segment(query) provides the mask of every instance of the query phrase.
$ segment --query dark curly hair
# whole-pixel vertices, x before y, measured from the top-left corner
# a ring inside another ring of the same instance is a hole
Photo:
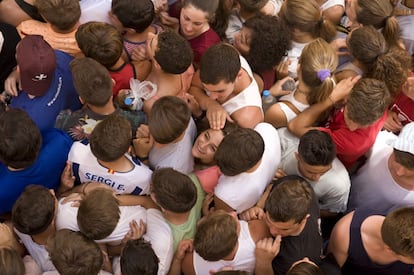
[[[267,15],[259,15],[247,20],[243,26],[251,30],[250,49],[249,53],[245,57],[252,68],[253,72],[262,72],[271,69],[279,63],[289,50],[291,45],[290,32],[286,24],[280,19],[276,17]]]

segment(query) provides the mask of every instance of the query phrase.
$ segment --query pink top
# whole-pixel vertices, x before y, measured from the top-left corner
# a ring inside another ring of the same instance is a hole
[[[195,171],[194,173],[198,178],[201,185],[203,189],[206,193],[213,193],[215,188],[218,183],[218,180],[221,174],[219,167],[215,165],[216,166],[212,166],[205,169]]]
[[[112,70],[112,69],[108,70],[110,75],[114,82],[113,89],[113,97],[115,98],[118,94],[120,89],[130,89],[130,79],[133,78],[137,78],[135,68],[132,64],[125,62],[120,68]]]

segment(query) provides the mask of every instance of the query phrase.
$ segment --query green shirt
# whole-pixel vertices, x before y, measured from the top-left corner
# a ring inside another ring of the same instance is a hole
[[[204,200],[205,194],[199,181],[197,177],[192,173],[188,175],[191,179],[195,185],[197,190],[197,199],[195,204],[191,210],[188,219],[185,223],[179,225],[173,224],[167,221],[172,230],[173,240],[173,246],[175,252],[178,245],[181,240],[186,239],[193,239],[195,235],[196,229],[196,225],[201,216],[203,202]]]

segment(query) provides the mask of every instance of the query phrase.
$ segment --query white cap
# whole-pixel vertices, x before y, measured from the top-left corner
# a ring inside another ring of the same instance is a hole
[[[414,122],[412,122],[404,126],[398,137],[395,141],[394,144],[394,148],[400,151],[407,152],[414,155]]]

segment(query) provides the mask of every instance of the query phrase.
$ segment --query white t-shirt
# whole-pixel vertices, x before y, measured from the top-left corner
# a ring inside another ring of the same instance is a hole
[[[260,123],[253,129],[260,134],[264,141],[265,147],[261,162],[256,170],[250,173],[244,172],[234,176],[229,176],[221,175],[219,179],[218,184],[215,188],[214,194],[221,200],[234,209],[239,213],[253,206],[259,199],[263,193],[266,187],[271,181],[274,176],[281,159],[281,148],[278,133],[274,127],[267,123]]]
[[[152,169],[156,170],[160,168],[166,167],[170,167],[182,173],[187,174],[191,173],[194,169],[194,158],[191,151],[197,133],[196,126],[192,118],[191,118],[188,126],[186,130],[183,138],[179,141],[175,143],[171,143],[161,147],[153,146],[149,153],[149,162]]]
[[[120,206],[120,217],[118,223],[115,228],[113,232],[107,237],[103,239],[99,240],[94,240],[98,243],[106,243],[110,245],[119,245],[124,237],[128,232],[130,228],[129,223],[134,220],[139,223],[140,219],[147,223],[147,213],[146,209],[140,206]],[[59,202],[57,215],[55,221],[57,230],[65,228],[75,231],[80,231],[77,221],[78,207],[71,206],[71,203],[62,204],[63,198]]]
[[[92,21],[104,22],[112,24],[108,14],[111,10],[111,8],[112,0],[82,0],[80,1],[81,13],[80,22],[81,24],[86,23]]]
[[[168,273],[171,263],[174,252],[173,249],[173,239],[170,227],[168,225],[164,217],[160,211],[156,209],[147,209],[147,225],[146,232],[143,237],[146,240],[150,242],[153,249],[155,253],[159,258],[159,262],[158,275],[164,275]],[[120,257],[115,257],[113,260],[113,271],[114,275],[121,275]]]
[[[255,243],[251,237],[248,223],[245,221],[239,221],[240,227],[240,232],[238,240],[238,248],[235,256],[233,260],[221,260],[213,262],[207,261],[202,258],[195,250],[193,253],[193,263],[194,269],[196,274],[201,275],[210,275],[209,271],[212,270],[218,271],[224,267],[228,267],[230,266],[235,270],[247,271],[247,272],[251,273],[254,271],[255,263]]]
[[[346,210],[350,189],[350,180],[348,172],[341,162],[336,157],[332,163],[332,167],[330,170],[320,177],[319,181],[316,182],[305,179],[310,183],[314,190],[316,197],[318,198],[320,209],[325,209],[335,213],[343,212]],[[303,177],[298,168],[298,162],[294,154],[298,152],[299,138],[298,138],[290,133],[287,128],[279,128],[278,132],[281,140],[282,156],[279,168],[281,168],[288,175],[298,175]]]
[[[258,107],[262,110],[262,104],[261,97],[258,85],[253,76],[252,70],[244,57],[240,56],[241,67],[247,72],[250,78],[251,82],[248,87],[247,87],[242,91],[238,94],[222,104],[222,106],[231,116],[235,112],[245,107],[250,106]]]
[[[73,174],[77,180],[81,183],[92,181],[94,181],[106,184],[115,190],[116,194],[127,194],[142,195],[149,194],[149,184],[152,176],[152,172],[145,164],[141,163],[138,159],[134,158],[127,154],[125,156],[133,166],[133,169],[127,172],[117,172],[109,169],[101,165],[91,151],[90,144],[85,141],[77,141],[79,142],[74,142],[68,155],[68,159],[72,164],[72,168]]]
[[[30,235],[24,234],[20,232],[15,228],[14,229],[15,233],[17,234],[21,241],[24,245],[31,256],[43,273],[44,272],[56,270],[55,266],[54,266],[44,245],[40,245],[33,241],[32,237]]]
[[[366,162],[351,179],[352,184],[348,207],[349,211],[362,206],[385,211],[401,206],[414,206],[414,192],[403,188],[395,182],[390,173],[388,165],[388,161],[393,151],[390,140],[395,139],[395,135],[386,131],[382,131],[379,133],[370,155]]]

